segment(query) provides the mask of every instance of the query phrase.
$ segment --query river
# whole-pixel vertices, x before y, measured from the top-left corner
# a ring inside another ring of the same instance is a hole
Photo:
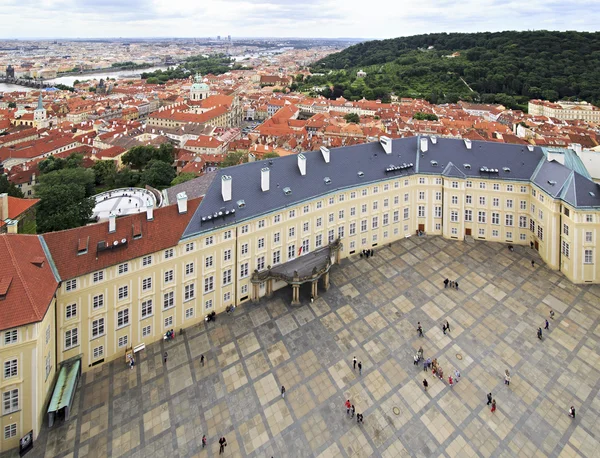
[[[94,73],[76,74],[73,76],[63,76],[53,79],[46,80],[46,82],[53,84],[63,84],[68,86],[72,86],[75,80],[83,81],[102,78],[106,80],[108,78],[120,79],[138,76],[144,72],[152,72],[158,70],[165,70],[169,67],[164,66],[160,67],[151,67],[143,69],[133,70],[110,71]],[[27,91],[33,90],[31,88],[10,84],[0,83],[0,92]]]

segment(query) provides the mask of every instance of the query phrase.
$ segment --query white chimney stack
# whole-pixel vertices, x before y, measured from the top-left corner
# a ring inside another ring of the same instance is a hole
[[[153,219],[153,205],[151,201],[148,201],[146,204],[147,221],[152,221]]]
[[[180,192],[179,194],[178,192],[177,196],[178,213],[181,214],[187,213],[187,194],[184,192]]]
[[[302,176],[306,175],[306,157],[301,153],[299,154],[298,155],[298,167],[300,172]]]
[[[331,162],[330,161],[330,150],[327,148],[323,146],[321,146],[320,149],[321,152],[324,160],[327,163]]]
[[[230,176],[224,175],[221,177],[222,189],[222,197],[224,202],[230,201],[232,198],[232,177]]]
[[[269,191],[270,185],[270,169],[267,167],[261,169],[261,188],[263,192],[268,191]]]
[[[437,137],[433,136],[432,138],[431,136],[431,140],[432,144],[437,144]]]
[[[114,212],[110,212],[109,217],[109,233],[112,233],[116,231],[116,215]]]
[[[421,137],[420,140],[420,149],[422,153],[427,152],[428,150],[428,138],[426,137]]]
[[[379,141],[385,152],[388,155],[392,154],[392,141],[389,137],[385,136],[380,136]]]
[[[464,139],[464,141],[466,148],[470,150],[472,147],[472,143],[470,139]]]

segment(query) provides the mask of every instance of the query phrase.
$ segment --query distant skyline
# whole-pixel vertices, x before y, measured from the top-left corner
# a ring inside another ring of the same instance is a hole
[[[205,2],[182,0],[4,0],[0,16],[0,39],[106,38],[183,37],[231,37],[368,38],[387,38],[437,32],[468,32],[514,30],[562,30],[599,31],[600,3],[596,0],[531,0],[527,2],[508,0],[465,0],[461,2],[446,0],[381,0],[368,2],[356,0],[337,1],[331,0],[211,0]]]

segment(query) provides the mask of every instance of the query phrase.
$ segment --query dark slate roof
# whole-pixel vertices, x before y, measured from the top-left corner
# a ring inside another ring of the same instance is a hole
[[[444,138],[438,138],[434,145],[429,138],[427,151],[419,154],[418,173],[428,173],[441,175],[450,162],[454,165],[468,178],[482,178],[520,180],[529,180],[541,160],[545,158],[543,151],[540,147],[534,147],[531,152],[526,145],[507,144],[494,142],[471,141],[471,149],[467,149],[464,140]],[[490,169],[497,169],[498,173],[489,173],[479,171],[483,167]],[[451,176],[458,176],[455,172],[449,171]],[[508,167],[510,171],[504,171],[503,167]],[[464,164],[469,164],[471,168],[466,168]],[[393,142],[401,141],[402,139]]]
[[[574,171],[572,183],[574,188],[575,196],[575,203],[569,202],[578,207],[600,207],[600,185]]]
[[[580,198],[589,203],[591,196],[582,195],[599,186],[574,172],[576,177],[570,186],[568,178],[571,170],[557,163],[548,162],[541,148],[535,147],[531,150],[525,145],[506,144],[493,142],[471,141],[471,150],[466,147],[465,141],[458,139],[437,138],[435,145],[429,138],[427,152],[420,152],[420,138],[414,137],[392,140],[392,154],[387,155],[379,142],[330,149],[330,162],[326,164],[320,151],[303,153],[306,158],[306,176],[300,174],[297,155],[249,163],[217,171],[201,203],[183,234],[183,238],[259,216],[340,190],[393,178],[421,173],[471,178],[520,180],[529,182],[535,175],[537,185],[554,195],[564,186],[561,196],[570,196],[569,191],[581,206]],[[221,191],[221,178],[224,174],[232,177],[232,200],[223,202]],[[270,168],[270,191],[261,191],[261,170],[264,166]],[[391,165],[398,166],[404,163],[413,163],[413,167],[391,172],[385,170]],[[214,214],[234,210],[235,214],[214,218]],[[481,172],[484,167],[498,170],[498,172]],[[286,196],[283,190],[288,186],[292,193]],[[557,181],[557,185],[549,187],[548,180]],[[237,203],[241,199],[246,204],[241,209]],[[325,177],[331,178],[330,185],[324,182]],[[600,201],[597,197],[594,205],[600,207]],[[202,222],[210,214],[211,220]],[[359,171],[363,172],[363,177],[358,176]],[[600,196],[599,189],[595,195]]]
[[[569,177],[573,172],[558,162],[553,160],[554,161],[543,161],[532,178],[533,183],[535,184],[553,197],[559,197],[563,188],[568,182]]]
[[[166,189],[166,193],[167,201],[164,205],[175,204],[177,201],[176,195],[181,192],[186,192],[189,201],[190,200],[199,197],[204,196],[210,187],[217,173],[213,171],[210,171],[199,177]]]
[[[276,209],[296,205],[304,201],[342,189],[401,176],[411,175],[415,173],[414,167],[391,173],[386,172],[387,167],[404,163],[415,163],[417,144],[417,137],[393,141],[392,155],[387,155],[379,142],[362,144],[330,150],[330,162],[326,164],[320,151],[303,153],[306,158],[306,176],[301,175],[298,166],[298,155],[292,155],[270,160],[252,162],[218,171],[213,183],[184,233],[185,237],[267,213]],[[232,201],[223,202],[221,191],[221,178],[224,174],[232,177]],[[209,223],[202,224],[201,218],[223,210],[236,209],[235,215],[216,219]],[[261,169],[265,167],[270,167],[270,190],[265,192],[261,191]],[[244,199],[245,207],[240,209],[236,203]],[[288,186],[291,190],[291,195],[285,195],[284,190]],[[332,180],[330,184],[325,183],[326,176]],[[359,171],[364,173],[363,177],[358,176]]]

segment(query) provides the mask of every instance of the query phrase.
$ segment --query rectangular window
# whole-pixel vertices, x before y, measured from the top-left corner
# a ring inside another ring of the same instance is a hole
[[[212,309],[213,307],[213,301],[214,300],[210,299],[206,301],[205,302],[205,309],[208,310]]]
[[[472,181],[466,181],[465,186],[467,188],[472,188]]]
[[[151,325],[149,325],[142,328],[142,337],[146,337],[150,335],[151,335]]]
[[[290,227],[288,231],[288,235],[290,238],[295,236],[295,227]]]
[[[344,218],[344,210],[339,210],[338,214],[338,218],[339,220],[343,220]]]
[[[332,243],[335,238],[334,229],[330,229],[328,232],[328,243]]]
[[[275,232],[273,238],[274,244],[278,244],[280,241],[280,234],[279,232]]]
[[[472,210],[465,210],[465,222],[472,222]]]
[[[540,209],[538,212],[539,219],[542,220],[543,220],[543,211]]]
[[[418,217],[425,217],[425,207],[423,206],[418,206]]]
[[[512,232],[506,232],[506,238],[508,241],[512,240],[513,236]]]
[[[164,273],[164,283],[168,283],[172,282],[174,277],[174,273],[173,270],[169,270]]]
[[[458,203],[458,196],[452,196],[451,198],[451,202],[453,205],[457,205]]]
[[[189,319],[193,317],[194,315],[194,308],[189,308],[185,310],[185,319]]]
[[[591,249],[587,249],[585,250],[584,251],[584,263],[587,264],[593,264],[593,250]]]
[[[451,222],[455,222],[454,223],[458,222],[458,211],[453,210],[452,212],[451,210]]]
[[[399,196],[397,195],[395,196],[394,197],[394,205],[399,205]],[[440,199],[438,200],[441,200],[441,193],[438,194],[440,194]]]
[[[305,205],[303,208],[303,214],[307,214],[310,210],[310,209],[309,205]]]
[[[465,199],[466,204],[472,204],[472,195],[467,195],[466,194]]]
[[[355,199],[356,197],[356,192],[354,191],[353,190],[350,194],[350,199]]]
[[[309,222],[304,222],[303,225],[303,233],[305,233],[309,231]]]
[[[526,193],[527,191],[527,190],[526,186],[521,186],[520,188],[520,192],[522,193]]]
[[[478,233],[479,236],[485,236],[485,229],[483,228],[479,228]]]
[[[399,222],[399,212],[400,211],[396,210],[393,213],[393,222],[395,223]]]
[[[142,280],[142,291],[147,291],[151,289],[152,289],[152,279],[151,277],[147,277]]]
[[[67,320],[73,318],[77,316],[77,304],[71,304],[66,306],[66,318]]]
[[[569,243],[564,240],[562,242],[562,253],[565,257],[569,258],[570,256],[570,247]]]
[[[204,293],[208,293],[214,290],[214,276],[209,276],[204,279]],[[193,295],[189,297],[186,296],[186,300],[190,299],[194,296]]]
[[[568,236],[569,234],[569,226],[567,224],[563,224],[563,231],[564,235]]]
[[[532,219],[530,219],[530,230],[531,232],[535,232],[535,221]]]
[[[288,260],[290,260],[295,259],[296,255],[296,253],[295,244],[293,244],[288,246]]]
[[[451,234],[453,235],[457,235],[458,231],[456,227],[452,227],[451,230]]]
[[[315,238],[315,247],[318,248],[322,246],[322,234],[318,234]]]
[[[330,197],[328,201],[329,203],[329,205],[334,205],[335,201],[334,197]]]
[[[228,240],[231,239],[232,235],[232,231],[230,230],[224,232],[223,237],[224,240]]]
[[[375,215],[372,219],[372,229],[377,229],[378,227],[378,217],[376,216]]]
[[[585,242],[589,243],[593,241],[593,236],[591,231],[586,231],[585,234]]]
[[[507,191],[509,192],[513,192],[513,186],[512,184],[508,184],[507,187]]]
[[[260,271],[264,270],[265,266],[265,257],[263,256],[261,256],[257,258],[257,270]]]
[[[493,190],[498,191],[499,189],[499,184],[495,183],[493,185]]]
[[[4,378],[7,379],[12,377],[16,377],[18,374],[18,360],[16,359],[11,359],[4,362]]]
[[[480,182],[479,184],[479,188],[482,189],[486,189],[486,186],[485,182]]]
[[[385,226],[389,224],[389,213],[385,213],[383,216],[383,219],[382,224]]]
[[[127,346],[128,342],[128,336],[126,335],[122,336],[121,335],[118,339],[118,347],[123,347]]]
[[[148,266],[152,264],[152,256],[150,255],[148,256],[144,256],[142,259],[142,266]]]
[[[316,204],[316,209],[321,209],[323,205],[323,202],[322,201],[318,201]]]
[[[367,230],[367,221],[366,219],[361,221],[361,232],[366,232]]]
[[[17,425],[18,424],[14,423],[4,427],[4,439],[7,440],[11,438],[16,437],[17,433]]]
[[[289,218],[294,218],[295,216],[295,210],[290,210],[289,213]]]
[[[419,179],[419,184],[425,184],[425,178],[421,177]]]
[[[379,190],[378,186],[374,186],[373,188],[373,192],[374,194],[378,193],[378,188]]]
[[[241,234],[247,234],[249,231],[249,225],[243,225],[241,228]]]
[[[316,220],[316,226],[317,228],[322,227],[322,217],[318,217]]]
[[[214,244],[214,236],[208,236],[210,237],[206,237],[205,242],[205,246],[210,246]]]
[[[265,245],[265,239],[263,238],[259,238],[257,242],[257,247],[260,251],[260,249],[264,249]]]
[[[479,203],[481,206],[485,206],[486,204],[486,198],[484,196],[480,196],[479,199]]]
[[[500,223],[500,214],[496,212],[492,212],[492,224],[497,225],[501,224]]]
[[[281,219],[281,215],[275,215],[273,219],[274,223],[275,224],[280,223]]]
[[[350,210],[350,216],[352,217],[356,216],[356,207],[351,207]]]
[[[306,239],[302,241],[302,245],[301,247],[302,251],[301,252],[302,254],[306,254],[309,253],[310,249],[310,244],[309,239]]]
[[[261,229],[265,227],[265,220],[262,220],[258,221],[258,228]]]
[[[206,256],[205,261],[205,268],[208,269],[213,267],[213,256]]]
[[[92,337],[95,338],[99,336],[104,335],[105,331],[105,322],[104,318],[99,318],[97,319],[92,321]]]
[[[478,214],[478,223],[486,223],[486,212],[482,211],[479,211]]]
[[[93,359],[97,359],[101,358],[104,354],[104,347],[102,346],[100,346],[93,349]]]
[[[78,330],[79,329],[76,328],[69,330],[68,329],[65,333],[65,349],[69,349],[74,347],[78,345]]]
[[[543,241],[543,227],[538,225],[538,232],[537,230],[538,237],[540,241]]]
[[[506,208],[508,209],[512,209],[513,207],[513,200],[511,199],[507,199],[506,202]]]
[[[403,219],[405,220],[409,218],[409,209],[408,207],[403,209]]]
[[[170,248],[164,251],[164,256],[163,256],[165,260],[170,259],[174,257],[174,252],[173,248]]]
[[[120,327],[125,326],[129,324],[129,309],[124,309],[117,312],[117,327]]]
[[[194,242],[190,242],[185,244],[185,252],[190,252],[194,250],[195,246]]]
[[[593,215],[591,214],[586,214],[586,223],[592,223],[593,221]],[[568,216],[566,212],[569,209],[565,209],[565,214]]]
[[[378,210],[378,201],[374,201],[372,205],[372,207],[374,211]]]
[[[246,278],[248,275],[249,269],[249,265],[247,262],[240,265],[240,278]]]
[[[104,280],[104,271],[100,271],[93,273],[93,282],[96,283],[100,282],[100,281]]]
[[[387,198],[383,200],[383,207],[385,208],[389,207],[389,198],[388,200]]]
[[[404,196],[404,202],[409,202],[409,193],[405,193]]]
[[[345,231],[344,226],[339,226],[338,229],[338,238],[343,238],[345,234]],[[385,216],[387,216],[388,215],[384,215],[384,222],[385,220]]]
[[[453,181],[451,185],[451,187],[456,189],[460,186],[458,186],[458,182],[454,181]]]
[[[513,226],[513,215],[511,214],[506,214],[505,217],[505,225],[508,226]]]
[[[170,328],[173,324],[173,317],[171,316],[164,318],[164,328]]]
[[[153,299],[149,299],[144,301],[141,304],[141,317],[144,318],[152,315],[153,313]]]
[[[280,263],[281,261],[281,254],[280,250],[277,250],[273,252],[272,257],[272,265],[274,265],[274,266]]]
[[[188,276],[193,274],[195,270],[194,263],[192,262],[193,263],[189,263],[185,264],[185,275]],[[212,260],[212,255],[211,258]]]
[[[3,414],[5,415],[19,410],[19,389],[13,389],[3,392]]]
[[[361,213],[367,213],[368,208],[367,205],[368,204],[362,204],[361,207]]]
[[[244,255],[248,254],[248,245],[249,244],[245,243],[241,245],[241,254]]]
[[[492,237],[499,237],[499,231],[497,230],[492,230]]]
[[[493,198],[492,202],[492,206],[495,207],[499,207],[499,198]]]
[[[425,192],[421,191],[420,191],[418,195],[418,199],[421,200],[425,200]]]
[[[118,271],[119,275],[124,274],[128,272],[128,263],[123,263],[125,264],[120,264],[118,267]]]
[[[95,310],[103,307],[104,305],[104,298],[103,294],[100,294],[93,297],[93,309]]]
[[[73,279],[71,280],[67,280],[65,283],[65,290],[68,291],[72,291],[76,289],[77,287],[77,279]]]
[[[122,300],[128,297],[128,286],[126,285],[123,286],[118,288],[118,299],[121,300]]]
[[[334,221],[334,213],[329,213],[328,217],[328,221],[329,223],[333,223]]]
[[[184,286],[184,301],[188,301],[194,299],[195,297],[195,283],[191,283],[189,284]],[[211,288],[205,292],[212,291],[213,286],[214,281],[212,276],[206,279],[205,280],[205,291],[207,286]],[[206,281],[210,279],[211,280],[207,283],[208,282]]]
[[[46,346],[50,341],[51,337],[51,329],[50,324],[46,327],[45,338],[45,342]]]
[[[443,217],[442,216],[442,208],[441,206],[438,206],[434,207],[434,217],[439,218]]]
[[[163,309],[167,309],[173,307],[174,305],[174,293],[173,291],[169,291],[164,294],[163,299]]]
[[[525,216],[519,216],[519,228],[527,228],[527,217]]]
[[[526,238],[526,234],[521,234],[520,233],[519,238],[521,241],[525,241],[527,237]]]
[[[521,200],[520,203],[520,210],[526,210],[527,206],[527,202],[523,200]]]

